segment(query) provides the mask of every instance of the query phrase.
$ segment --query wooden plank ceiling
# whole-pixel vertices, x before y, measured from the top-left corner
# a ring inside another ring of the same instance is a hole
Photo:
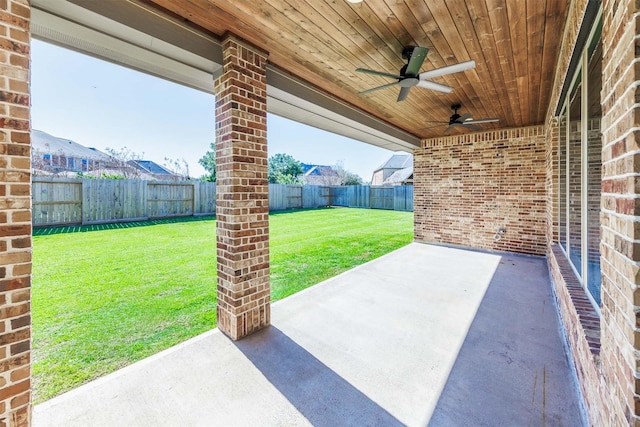
[[[569,2],[562,0],[366,0],[356,5],[343,0],[144,0],[147,4],[172,13],[219,37],[230,31],[269,52],[270,63],[348,103],[415,135],[423,138],[444,135],[453,104],[462,104],[459,114],[471,113],[474,119],[497,116],[501,122],[482,124],[483,129],[510,128],[544,123]],[[424,46],[429,50],[421,72],[473,59],[477,64],[474,70],[433,78],[437,82],[454,87],[454,91],[446,94],[414,86],[405,102],[396,102],[399,88],[393,87],[362,95],[358,92],[394,81],[377,76],[355,72],[360,67],[397,74],[406,61],[401,57],[404,46]],[[466,132],[457,128],[449,134]]]

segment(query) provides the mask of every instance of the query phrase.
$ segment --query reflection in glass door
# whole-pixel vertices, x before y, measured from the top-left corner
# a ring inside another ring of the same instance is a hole
[[[581,127],[582,87],[581,74],[579,74],[571,91],[570,101],[568,113],[569,114],[568,131],[568,146],[567,153],[569,161],[568,174],[567,178],[568,182],[568,240],[568,255],[579,276],[582,277],[582,238],[581,227],[582,205],[582,156],[581,152],[582,148]]]

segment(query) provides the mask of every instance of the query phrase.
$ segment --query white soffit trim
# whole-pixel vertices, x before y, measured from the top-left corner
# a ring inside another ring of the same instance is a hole
[[[221,72],[222,66],[210,60],[94,12],[63,0],[33,0],[31,31],[34,37],[96,57],[213,94],[212,76]],[[217,45],[211,41],[212,51]],[[195,38],[197,33],[190,32]]]
[[[222,71],[222,55],[220,42],[157,14],[153,11],[135,3],[85,0],[32,0],[32,15],[31,28],[33,36],[51,43],[209,93],[213,93],[213,81]],[[267,109],[270,113],[366,143],[395,151],[411,151],[421,145],[418,138],[308,86],[302,82],[273,67],[267,69]]]
[[[268,66],[267,71],[267,104],[269,112],[321,129],[394,151],[404,151],[411,152],[422,144],[420,139],[389,124],[349,105],[318,90],[273,66]]]
[[[277,88],[268,85],[267,90],[268,96],[267,103],[269,112],[311,126],[376,146],[394,151],[404,151],[411,152],[418,147],[419,139],[409,136],[405,139],[398,138],[364,125],[360,122],[335,113]],[[416,139],[416,143],[408,142],[412,139]]]

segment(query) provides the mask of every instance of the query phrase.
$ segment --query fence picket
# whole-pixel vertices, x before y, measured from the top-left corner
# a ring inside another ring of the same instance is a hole
[[[349,200],[348,187],[331,187],[330,190],[331,194],[332,204],[334,206],[349,207]]]
[[[370,203],[371,209],[379,209],[394,210],[394,193],[395,195],[394,187],[371,187],[370,198]]]
[[[317,185],[305,185],[301,187],[302,195],[302,208],[317,208],[327,206],[329,206],[329,197],[323,194],[323,190],[330,188]]]
[[[194,181],[194,201],[193,205],[194,215],[211,215],[215,214],[216,198],[216,186],[215,182],[206,182]]]
[[[32,216],[34,223],[60,224],[79,223],[82,221],[81,216],[81,208],[82,204],[81,195],[81,184],[79,180],[65,179],[56,180],[52,179],[44,179],[34,182],[32,192]]]

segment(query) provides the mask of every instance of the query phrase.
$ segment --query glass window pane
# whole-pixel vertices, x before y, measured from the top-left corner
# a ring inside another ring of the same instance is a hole
[[[568,247],[569,257],[579,276],[582,277],[582,257],[581,253],[582,249],[581,226],[581,186],[582,182],[581,167],[581,96],[582,82],[579,75],[576,83],[571,92],[569,110],[569,134],[567,155],[569,164],[568,179],[569,210],[568,215],[568,222],[569,234]]]
[[[588,79],[588,101],[587,108],[589,122],[587,140],[587,158],[588,166],[587,189],[587,247],[588,261],[587,288],[598,305],[601,303],[600,294],[601,279],[600,264],[600,223],[601,181],[602,165],[601,154],[602,150],[601,119],[602,114],[601,110],[600,93],[602,85],[601,77],[602,71],[602,42],[592,45],[589,50]]]
[[[567,224],[566,193],[567,159],[567,131],[566,110],[563,110],[559,119],[559,139],[558,143],[559,157],[558,171],[559,177],[558,200],[559,222],[559,236],[558,236],[560,245],[567,251]]]

